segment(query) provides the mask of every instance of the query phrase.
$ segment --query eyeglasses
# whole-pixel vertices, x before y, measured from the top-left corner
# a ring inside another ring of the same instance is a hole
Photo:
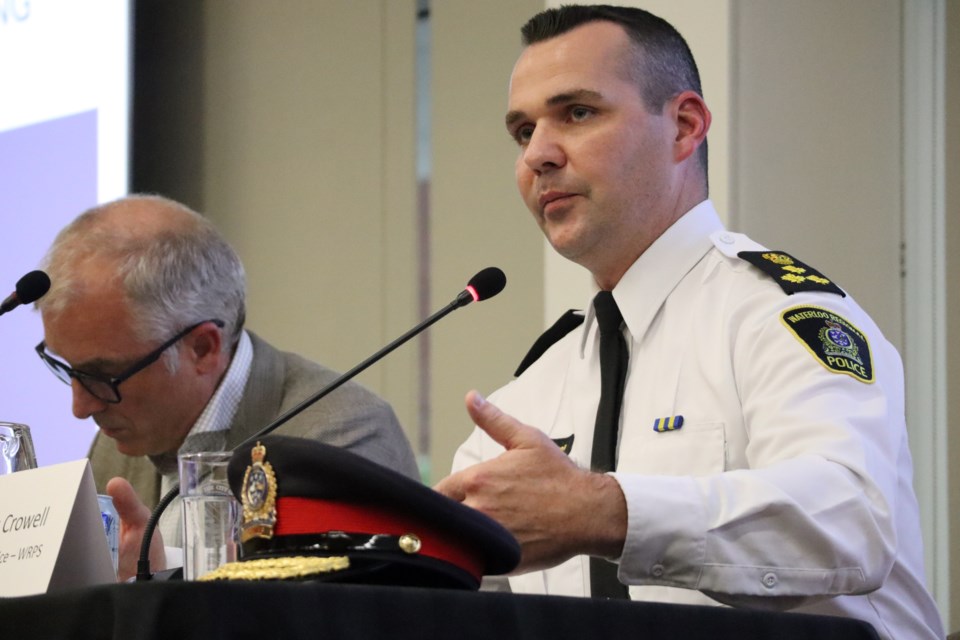
[[[83,372],[75,369],[46,352],[45,341],[41,341],[36,347],[36,352],[58,379],[69,385],[72,379],[76,379],[82,387],[92,395],[102,401],[113,404],[122,401],[118,385],[155,362],[162,356],[163,352],[201,325],[211,322],[221,329],[226,324],[217,318],[196,323],[184,329],[168,340],[120,374],[116,376],[107,376]]]

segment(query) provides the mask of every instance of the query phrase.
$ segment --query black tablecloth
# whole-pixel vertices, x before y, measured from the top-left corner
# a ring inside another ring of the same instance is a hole
[[[102,586],[40,596],[0,599],[0,628],[4,639],[62,638],[128,640],[168,640],[172,638],[228,639],[321,638],[399,639],[450,638],[457,640],[484,639],[652,639],[715,640],[727,638],[748,639],[877,640],[871,625],[852,620],[800,614],[759,612],[725,608],[614,601],[595,601],[579,598],[467,592],[433,589],[307,583],[197,583],[172,581]]]

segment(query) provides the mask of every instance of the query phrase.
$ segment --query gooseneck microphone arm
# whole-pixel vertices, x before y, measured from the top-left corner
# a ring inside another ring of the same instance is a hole
[[[476,274],[454,300],[378,351],[351,369],[340,376],[316,393],[292,408],[255,434],[232,449],[234,451],[245,448],[276,429],[348,381],[385,356],[453,311],[474,302],[489,299],[502,291],[506,283],[506,278],[502,271],[495,267],[489,267]],[[178,483],[170,489],[161,499],[152,513],[145,527],[137,567],[136,581],[147,581],[151,579],[149,556],[149,550],[153,535],[160,516],[165,509],[179,494],[180,488]]]
[[[148,581],[151,579],[151,575],[149,552],[153,536],[160,517],[165,510],[174,499],[179,495],[180,489],[179,483],[177,483],[159,500],[157,505],[152,512],[145,526],[140,549],[137,565],[136,582]]]
[[[498,269],[492,267],[482,271],[473,278],[465,289],[448,305],[436,312],[353,368],[346,372],[315,394],[289,410],[259,432],[237,445],[233,450],[242,449],[253,444],[260,438],[268,434],[343,384],[351,379],[388,354],[453,311],[478,300],[486,299],[500,292],[505,284],[505,275]],[[481,291],[480,286],[474,284],[479,276],[494,268],[504,283],[491,294],[485,289]]]

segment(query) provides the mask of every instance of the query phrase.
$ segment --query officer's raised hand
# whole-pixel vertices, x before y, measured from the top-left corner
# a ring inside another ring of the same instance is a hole
[[[466,407],[475,424],[506,449],[501,455],[453,474],[438,483],[436,490],[486,514],[500,523],[516,537],[522,548],[521,562],[515,574],[552,567],[580,553],[614,559],[620,556],[626,533],[627,521],[625,500],[619,485],[613,477],[578,468],[546,434],[502,412],[474,390],[466,395]]]

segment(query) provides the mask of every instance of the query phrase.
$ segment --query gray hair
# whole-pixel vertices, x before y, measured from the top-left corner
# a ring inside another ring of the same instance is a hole
[[[51,278],[51,289],[35,304],[42,312],[56,314],[83,291],[78,267],[88,260],[102,260],[115,265],[115,277],[134,317],[134,330],[141,340],[164,341],[177,331],[204,320],[217,319],[224,321],[224,350],[232,349],[239,338],[245,321],[245,273],[238,255],[223,237],[206,218],[178,202],[155,195],[134,195],[87,210],[60,231],[43,260],[41,266]],[[165,352],[168,368],[175,371],[177,364],[177,349]]]

